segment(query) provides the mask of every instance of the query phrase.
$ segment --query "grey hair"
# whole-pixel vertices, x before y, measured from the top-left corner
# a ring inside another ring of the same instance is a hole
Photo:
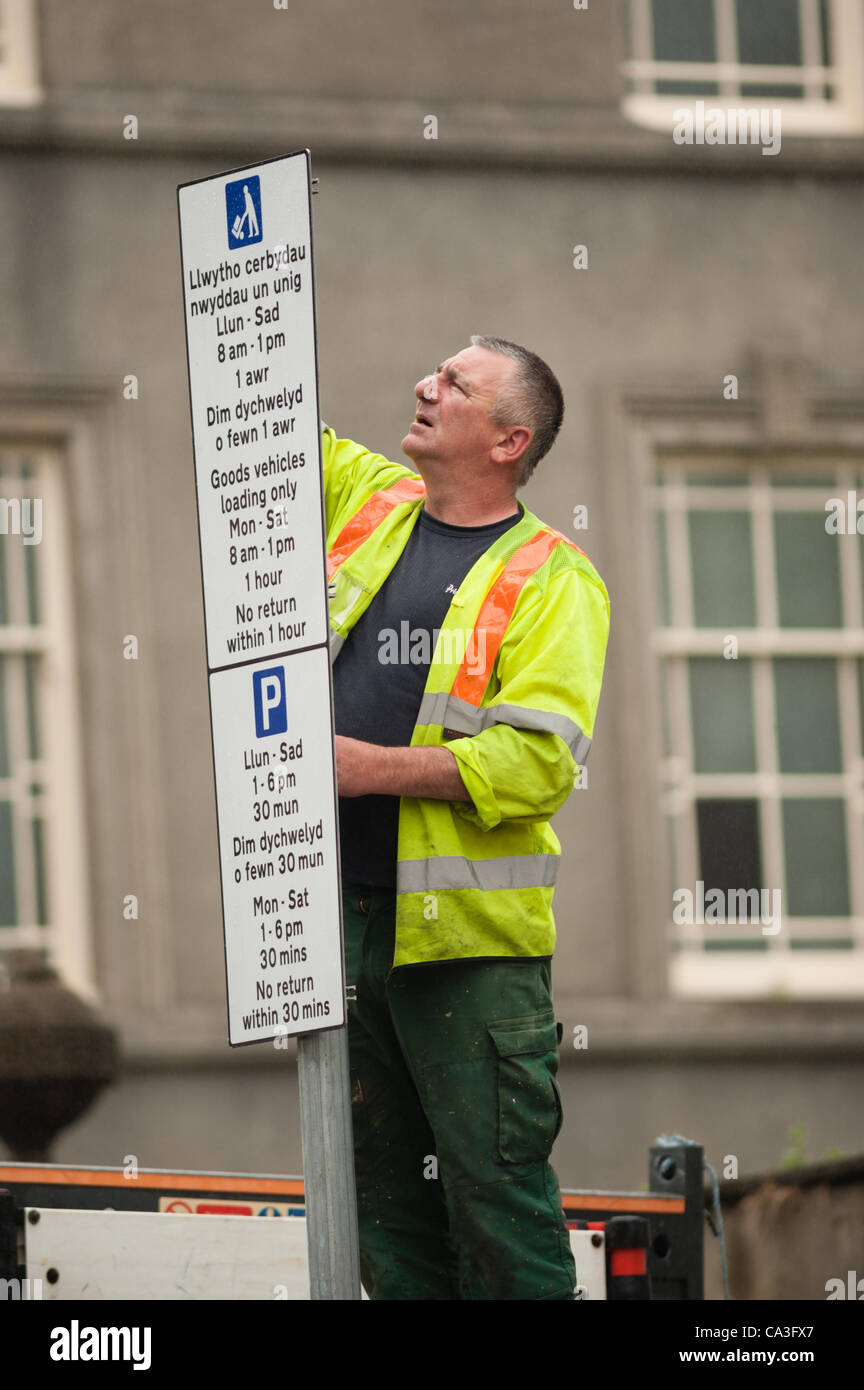
[[[470,344],[507,356],[517,364],[510,380],[500,387],[491,414],[492,423],[500,426],[525,425],[531,429],[532,437],[521,461],[522,465],[517,487],[525,486],[540,460],[549,452],[560,430],[564,412],[563,394],[559,382],[546,363],[531,351],[513,342],[492,336],[471,335]]]

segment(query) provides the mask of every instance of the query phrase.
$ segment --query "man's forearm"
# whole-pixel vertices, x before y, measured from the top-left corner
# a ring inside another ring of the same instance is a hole
[[[467,802],[470,798],[460,775],[456,759],[448,749],[441,747],[389,747],[339,736],[335,738],[339,796],[357,796],[373,794],[418,797]]]

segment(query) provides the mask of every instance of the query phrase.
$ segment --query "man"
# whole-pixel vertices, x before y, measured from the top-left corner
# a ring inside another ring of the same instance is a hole
[[[560,845],[547,821],[567,799],[592,736],[608,633],[609,600],[602,580],[584,553],[517,503],[516,492],[554,442],[564,413],[560,386],[546,364],[522,347],[497,338],[477,337],[416,386],[417,411],[401,446],[415,472],[323,431],[347,978],[354,1134],[363,1283],[372,1299],[572,1299],[575,1275],[557,1182],[547,1158],[562,1123],[549,963],[555,943],[551,901]]]

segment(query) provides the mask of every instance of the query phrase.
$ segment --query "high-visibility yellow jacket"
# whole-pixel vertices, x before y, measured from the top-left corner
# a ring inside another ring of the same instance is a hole
[[[394,966],[453,959],[549,956],[554,948],[553,890],[561,846],[548,821],[566,801],[591,745],[609,630],[609,598],[602,580],[585,553],[522,506],[522,519],[491,545],[462,581],[441,627],[410,746],[447,746],[454,755],[471,802],[400,797]],[[420,475],[322,427],[332,659],[401,556],[422,507],[425,491]]]

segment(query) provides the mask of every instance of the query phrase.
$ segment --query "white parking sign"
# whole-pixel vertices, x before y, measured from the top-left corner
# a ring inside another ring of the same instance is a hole
[[[320,446],[308,150],[185,185],[178,190],[186,328],[220,854],[230,1043],[234,1045],[338,1026],[344,1022],[337,817]]]

